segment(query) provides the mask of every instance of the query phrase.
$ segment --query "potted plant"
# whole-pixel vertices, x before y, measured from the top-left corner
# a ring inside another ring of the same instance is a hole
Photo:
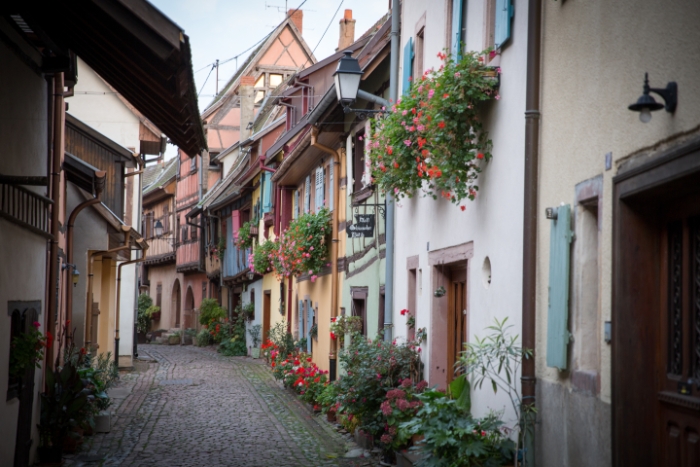
[[[38,330],[40,323],[35,321],[31,329],[25,333],[21,333],[13,338],[11,344],[9,375],[11,379],[20,380],[26,373],[28,369],[41,368],[40,362],[43,360],[44,349],[46,346],[47,338]]]
[[[252,325],[248,332],[252,341],[253,346],[251,350],[251,356],[256,359],[260,357],[260,347],[259,347],[261,340],[261,331],[262,327],[260,324]]]
[[[139,344],[147,342],[147,334],[150,330],[151,324],[151,316],[146,312],[154,304],[152,299],[147,293],[143,293],[138,296],[137,305],[137,316],[136,320],[137,328],[137,341]]]
[[[148,308],[146,312],[150,319],[154,321],[159,321],[161,318],[161,310],[159,306],[158,306],[153,305]]]
[[[168,344],[171,345],[176,345],[181,343],[181,332],[179,331],[175,331],[168,336]]]
[[[248,321],[253,321],[255,317],[255,307],[254,303],[251,302],[241,307],[241,313],[244,318]]]
[[[184,331],[184,335],[183,344],[186,345],[192,345],[195,343],[196,335],[196,330],[192,328],[189,328]]]

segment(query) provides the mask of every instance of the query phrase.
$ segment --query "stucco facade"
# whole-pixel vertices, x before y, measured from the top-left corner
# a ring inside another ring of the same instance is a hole
[[[523,179],[525,89],[527,1],[515,0],[511,37],[488,64],[501,67],[500,100],[485,103],[482,112],[484,126],[493,142],[493,159],[483,165],[478,181],[479,191],[475,201],[464,200],[465,211],[445,200],[422,197],[418,193],[411,199],[399,199],[396,204],[395,271],[393,320],[396,337],[402,338],[407,336],[406,318],[398,312],[415,304],[416,328],[426,328],[428,336],[421,348],[425,365],[426,380],[443,388],[452,369],[447,365],[445,345],[448,333],[443,307],[446,297],[437,299],[433,292],[440,286],[448,287],[450,269],[466,286],[466,326],[464,338],[470,342],[475,335],[483,336],[495,318],[508,320],[513,335],[520,334],[521,318]],[[422,54],[423,70],[440,67],[439,52],[450,48],[448,2],[433,2],[406,0],[402,7],[401,48],[423,28]],[[484,6],[491,2],[467,2],[466,49],[479,51],[489,47],[487,29],[489,18]],[[516,423],[508,398],[500,392],[496,395],[484,385],[482,390],[473,390],[472,412],[477,416],[484,416],[490,410],[505,410],[504,419],[508,427]],[[408,66],[402,55],[401,68]]]
[[[647,0],[597,3],[565,2],[544,2],[543,26],[542,109],[539,203],[536,213],[543,214],[546,207],[571,204],[575,238],[572,247],[569,321],[573,339],[569,346],[569,370],[564,372],[548,367],[546,361],[548,315],[547,308],[550,250],[550,222],[544,215],[538,216],[537,337],[537,402],[541,419],[537,439],[538,466],[600,466],[613,464],[612,447],[612,348],[605,338],[605,323],[611,321],[613,289],[613,179],[623,168],[649,161],[665,149],[697,136],[700,123],[700,95],[696,87],[700,66],[699,32],[696,25],[700,17],[700,7],[693,1],[663,3]],[[670,81],[678,82],[679,102],[675,114],[657,110],[648,124],[640,123],[639,114],[627,109],[641,95],[645,71],[649,73],[650,86],[662,88]],[[582,188],[597,182],[593,213],[585,206],[588,196],[582,196]]]

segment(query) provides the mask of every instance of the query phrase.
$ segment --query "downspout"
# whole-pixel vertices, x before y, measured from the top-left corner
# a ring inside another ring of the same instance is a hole
[[[87,264],[87,282],[86,313],[84,336],[85,349],[90,350],[90,345],[92,344],[90,331],[92,324],[92,314],[91,307],[93,280],[94,275],[93,270],[93,261],[95,257],[102,256],[129,249],[131,227],[127,226],[122,226],[122,229],[125,235],[124,245],[123,246],[108,250],[100,250],[89,253]]]
[[[92,199],[85,201],[74,208],[70,215],[67,223],[66,238],[67,264],[75,269],[74,261],[73,231],[75,220],[82,210],[90,206],[101,203],[101,196],[105,183],[106,172],[102,171],[95,171],[96,180],[95,185],[96,196]],[[66,297],[65,301],[66,305],[66,321],[72,320],[73,282],[66,279],[64,283]]]
[[[385,196],[386,207],[385,232],[385,264],[386,268],[385,281],[384,338],[386,342],[391,342],[393,338],[394,279],[394,255],[395,205],[392,192],[388,191]],[[400,0],[392,0],[392,13],[390,67],[390,102],[396,102],[398,97],[398,74],[400,50]]]
[[[524,192],[523,259],[522,311],[522,347],[533,351],[532,357],[523,361],[521,380],[522,407],[521,414],[521,426],[532,427],[531,434],[525,431],[523,440],[524,456],[523,466],[531,467],[535,465],[534,416],[533,410],[524,410],[536,407],[536,395],[535,386],[536,382],[535,361],[536,333],[536,283],[537,261],[537,232],[538,168],[540,121],[540,77],[542,0],[528,0],[528,23],[526,87]]]
[[[333,187],[332,237],[331,260],[332,281],[331,292],[331,318],[337,317],[338,311],[338,270],[337,266],[338,254],[339,207],[340,152],[318,143],[317,139],[319,131],[317,127],[313,127],[311,135],[311,146],[316,148],[330,155],[331,161],[334,165],[334,173],[339,175],[334,176]],[[329,378],[332,382],[336,378],[337,342],[332,340],[329,356]]]
[[[51,235],[49,261],[47,312],[46,323],[46,332],[56,333],[56,322],[58,313],[59,275],[58,269],[59,263],[58,255],[60,201],[61,201],[61,167],[64,151],[64,125],[65,121],[63,88],[64,84],[64,77],[63,73],[54,74],[52,117],[52,130],[53,136],[51,158],[52,156],[52,164],[50,172],[51,188],[51,198],[53,202],[51,210]],[[51,366],[53,361],[53,346],[46,348],[46,358],[47,366]]]
[[[120,310],[120,302],[121,280],[122,267],[131,264],[141,263],[147,259],[147,253],[148,245],[145,240],[142,238],[137,240],[141,247],[143,254],[144,255],[140,258],[123,262],[118,266],[116,298],[115,329],[115,344],[114,353],[115,364],[118,368],[119,350],[119,344],[120,338],[119,334]]]

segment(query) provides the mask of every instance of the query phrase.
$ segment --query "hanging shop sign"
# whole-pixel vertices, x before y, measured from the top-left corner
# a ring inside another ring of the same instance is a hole
[[[345,227],[349,238],[353,238],[374,237],[375,219],[375,214],[355,214],[355,223]]]

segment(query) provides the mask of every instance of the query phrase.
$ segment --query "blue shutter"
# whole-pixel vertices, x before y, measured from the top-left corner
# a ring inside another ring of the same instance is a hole
[[[305,307],[305,301],[300,301],[299,304],[299,310],[300,332],[300,338],[301,338],[305,337],[306,333],[306,328],[305,324],[306,322],[305,318],[306,314]]]
[[[568,327],[569,291],[570,257],[570,244],[574,233],[570,230],[571,214],[569,204],[555,208],[557,214],[556,219],[552,220],[550,234],[550,255],[548,301],[547,336],[547,353],[546,358],[547,366],[565,370],[567,366],[567,349],[570,336]]]
[[[300,203],[300,194],[299,189],[295,190],[295,198],[294,215],[294,219],[296,219],[299,217]]]
[[[325,196],[324,189],[324,171],[322,167],[316,168],[315,179],[315,212],[318,213],[323,206],[324,196]]]
[[[512,18],[514,13],[514,9],[512,4],[512,0],[496,0],[495,23],[494,48],[497,49],[501,47],[511,36],[511,30]]]
[[[333,212],[334,206],[334,191],[333,193],[334,187],[334,162],[335,161],[331,160],[329,166],[329,210]]]
[[[460,57],[461,43],[465,40],[462,36],[462,15],[463,17],[462,6],[463,0],[452,0],[452,33],[451,54],[453,58],[457,59]]]
[[[414,54],[413,42],[413,38],[411,36],[404,48],[403,74],[402,89],[402,94],[406,94],[410,88],[411,83],[410,79],[412,75]]]
[[[307,353],[311,353],[311,343],[310,330],[312,326],[314,313],[311,302],[309,302],[307,310],[308,310],[307,321],[308,326],[309,330],[307,341]]]
[[[310,176],[307,176],[305,182],[305,192],[304,213],[308,213],[310,210],[311,185]]]
[[[271,176],[272,174],[268,172],[264,172],[262,175],[262,184],[261,188],[262,194],[262,209],[263,213],[271,212],[272,208],[272,185]]]

